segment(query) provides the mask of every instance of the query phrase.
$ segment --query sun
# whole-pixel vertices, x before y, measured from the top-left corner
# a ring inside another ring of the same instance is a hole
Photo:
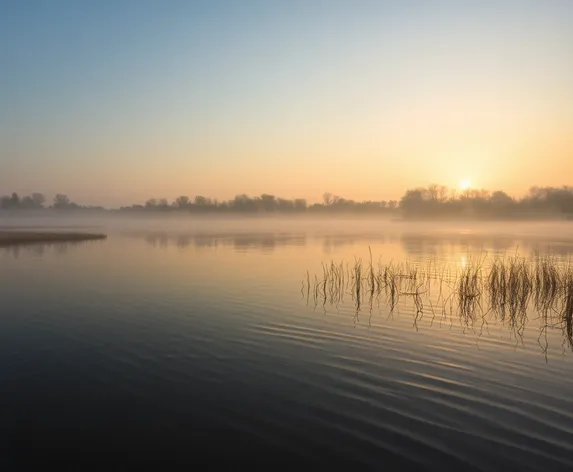
[[[470,188],[471,184],[471,183],[468,179],[464,179],[460,181],[459,186],[461,190],[466,190]]]

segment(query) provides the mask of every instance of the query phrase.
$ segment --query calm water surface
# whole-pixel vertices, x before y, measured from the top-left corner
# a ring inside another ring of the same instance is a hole
[[[561,329],[540,330],[542,323],[532,313],[520,335],[499,320],[489,319],[487,326],[468,326],[453,319],[436,320],[426,315],[415,323],[415,308],[404,302],[391,315],[385,305],[357,313],[351,300],[337,306],[309,303],[301,289],[306,273],[321,273],[321,261],[369,258],[369,245],[376,258],[424,264],[430,259],[461,267],[476,254],[552,254],[565,264],[573,253],[572,225],[452,225],[442,228],[397,223],[300,221],[251,221],[102,223],[109,233],[108,241],[75,245],[38,246],[0,249],[0,361],[3,444],[7,451],[29,452],[35,458],[71,458],[109,463],[147,461],[239,465],[258,463],[414,470],[571,470],[573,466],[573,355]]]

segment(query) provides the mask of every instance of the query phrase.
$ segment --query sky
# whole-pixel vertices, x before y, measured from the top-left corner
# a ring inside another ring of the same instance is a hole
[[[453,188],[468,180],[472,186],[522,195],[531,185],[573,185],[573,2],[567,0],[501,1],[227,0],[101,0],[93,3],[64,0],[7,0],[0,2],[0,193],[63,192],[79,203],[113,206],[143,202],[149,198],[203,195],[221,199],[265,193],[317,202],[324,191],[358,200],[399,199],[406,189],[436,182]]]

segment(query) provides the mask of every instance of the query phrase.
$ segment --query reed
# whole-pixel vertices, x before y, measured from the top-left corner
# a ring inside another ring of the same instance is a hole
[[[482,267],[483,261],[471,261],[470,259],[462,269],[459,275],[454,289],[457,297],[460,318],[474,320],[477,312],[481,306],[480,300],[482,296],[483,288]]]
[[[569,265],[565,270],[564,274],[563,289],[563,300],[561,315],[561,319],[564,326],[567,339],[570,347],[573,349],[573,268]]]
[[[385,303],[390,313],[395,312],[401,301],[413,307],[417,321],[429,308],[434,318],[437,310],[445,318],[456,313],[464,324],[470,325],[480,317],[485,321],[485,316],[489,314],[521,333],[528,318],[528,313],[537,312],[546,326],[559,326],[563,329],[569,344],[573,350],[573,266],[563,264],[551,255],[527,259],[519,256],[488,258],[487,256],[470,258],[464,266],[455,271],[448,265],[430,261],[425,265],[413,264],[409,261],[382,263],[380,259],[375,265],[370,247],[368,262],[355,258],[352,266],[340,261],[322,265],[322,277],[315,277],[313,287],[308,271],[303,282],[307,294],[314,293],[315,301],[322,300],[324,306],[329,303],[338,307],[344,300],[344,294],[350,294],[358,314],[365,304],[371,311],[374,304]],[[437,298],[430,293],[438,288]]]

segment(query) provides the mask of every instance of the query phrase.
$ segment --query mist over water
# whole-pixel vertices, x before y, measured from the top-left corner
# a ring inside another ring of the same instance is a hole
[[[45,458],[64,453],[97,454],[96,444],[143,461],[169,456],[173,461],[230,464],[242,461],[274,464],[278,456],[288,464],[327,466],[353,464],[378,470],[381,463],[394,468],[486,470],[518,467],[524,470],[569,470],[573,465],[572,351],[560,329],[541,330],[541,321],[531,312],[522,330],[488,313],[486,323],[465,324],[457,317],[418,316],[415,306],[404,298],[392,312],[384,302],[358,310],[350,295],[336,305],[316,303],[304,296],[304,279],[322,273],[322,262],[368,260],[411,264],[417,268],[440,262],[461,270],[472,258],[550,255],[564,266],[570,262],[573,246],[567,223],[404,223],[369,219],[241,218],[123,219],[112,218],[4,219],[1,226],[97,228],[109,235],[106,241],[79,244],[37,245],[0,249],[0,297],[4,307],[0,325],[0,370],[3,376],[4,428],[11,433],[7,444],[17,450],[25,440]]]

